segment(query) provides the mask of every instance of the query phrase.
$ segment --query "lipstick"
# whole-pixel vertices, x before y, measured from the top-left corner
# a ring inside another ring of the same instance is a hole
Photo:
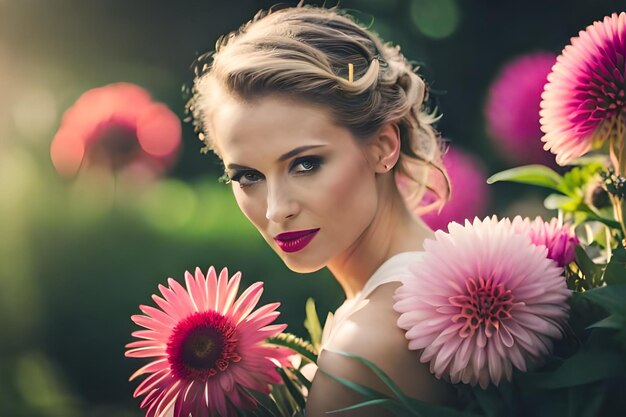
[[[274,238],[280,248],[285,252],[296,252],[306,247],[315,236],[320,229],[319,228],[313,229],[298,231],[287,232],[279,234]]]

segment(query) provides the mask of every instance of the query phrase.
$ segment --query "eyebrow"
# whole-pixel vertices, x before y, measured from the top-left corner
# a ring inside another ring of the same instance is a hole
[[[311,149],[322,147],[327,145],[306,145],[308,146],[303,146],[295,148],[292,150],[280,156],[277,160],[277,162],[281,162],[286,160],[298,154]],[[251,168],[241,165],[232,163],[227,166],[228,169],[249,169]]]

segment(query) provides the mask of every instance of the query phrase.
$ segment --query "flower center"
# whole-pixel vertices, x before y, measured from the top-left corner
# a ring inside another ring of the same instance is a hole
[[[219,372],[225,371],[231,362],[237,362],[242,358],[236,353],[237,340],[235,336],[235,328],[226,317],[215,311],[208,311],[195,313],[180,321],[172,332],[168,341],[167,348],[168,361],[173,373],[179,378],[189,380],[200,380],[205,381]]]
[[[476,279],[471,277],[466,280],[466,286],[467,294],[458,296],[450,297],[449,302],[454,306],[459,307],[460,311],[451,318],[455,322],[463,322],[464,324],[459,333],[463,338],[472,336],[479,328],[483,329],[487,337],[491,337],[500,327],[500,322],[511,317],[510,311],[513,305],[513,298],[510,290],[506,290],[503,284],[495,284],[492,279],[485,280],[481,278]]]
[[[90,142],[89,155],[91,162],[100,165],[109,166],[115,170],[126,165],[135,158],[140,148],[137,140],[136,129],[121,123],[111,123],[102,126],[95,132],[88,142]]]

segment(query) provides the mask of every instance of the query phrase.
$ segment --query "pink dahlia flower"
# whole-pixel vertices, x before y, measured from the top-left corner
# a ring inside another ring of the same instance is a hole
[[[96,165],[105,166],[114,170],[133,169],[138,172],[148,170],[154,173],[160,173],[172,165],[177,151],[180,146],[182,130],[179,118],[165,105],[152,101],[148,92],[139,86],[128,83],[118,83],[92,89],[81,95],[74,105],[65,112],[61,125],[51,143],[51,159],[57,171],[66,176],[75,175],[82,166]]]
[[[443,159],[443,163],[449,177],[451,185],[451,193],[450,198],[439,213],[432,211],[421,215],[422,220],[434,230],[446,230],[449,222],[454,221],[461,222],[465,219],[483,215],[489,202],[489,190],[486,183],[486,175],[482,166],[477,158],[456,149],[449,148]],[[398,186],[401,190],[406,186],[406,182],[402,177],[397,176]],[[431,196],[427,193],[420,205],[426,205],[432,202]]]
[[[626,13],[622,12],[618,15],[615,13],[589,26],[576,37],[571,38],[571,44],[566,46],[549,75],[542,98],[540,115],[541,129],[545,134],[541,140],[545,143],[544,148],[555,154],[557,163],[564,165],[602,143],[618,130],[624,129],[625,80],[626,32]]]
[[[206,278],[198,267],[194,275],[185,272],[186,289],[174,279],[168,279],[169,288],[159,285],[163,298],[153,294],[153,299],[160,308],[141,305],[140,308],[145,315],[133,315],[132,320],[147,330],[134,331],[132,335],[142,340],[127,344],[126,357],[155,358],[130,376],[131,380],[142,374],[150,374],[135,390],[134,397],[145,395],[140,407],[147,408],[147,417],[159,417],[167,414],[175,417],[202,416],[237,416],[236,408],[251,408],[256,402],[246,389],[269,393],[269,384],[282,382],[275,366],[286,364],[292,352],[264,344],[266,338],[277,335],[287,327],[283,324],[270,324],[280,315],[276,310],[280,303],[268,304],[254,310],[264,289],[260,281],[251,286],[237,299],[241,274],[238,272],[229,279],[226,267],[221,271],[218,278],[214,268],[210,266]]]
[[[562,269],[546,257],[547,248],[532,244],[527,236],[516,233],[508,219],[498,221],[496,216],[482,220],[466,221],[464,226],[454,222],[449,225],[449,233],[436,231],[434,240],[429,239],[424,242],[425,254],[410,267],[415,279],[406,282],[396,291],[394,309],[400,314],[397,325],[405,331],[411,350],[424,349],[419,360],[430,363],[430,370],[439,378],[446,376],[453,383],[479,383],[484,389],[492,382],[497,385],[504,378],[511,380],[513,367],[525,371],[529,365],[537,364],[552,349],[552,339],[562,337],[562,327],[568,316],[568,305],[566,301],[570,293],[562,276]]]
[[[548,250],[548,258],[557,262],[560,267],[567,265],[575,259],[575,246],[580,243],[572,228],[567,224],[559,224],[558,219],[552,218],[550,222],[545,222],[539,215],[533,222],[528,218],[523,219],[518,215],[512,220],[513,227],[516,232],[525,234],[530,237],[533,244],[545,246]]]
[[[506,65],[491,85],[485,108],[487,127],[491,137],[507,159],[513,162],[523,164],[537,163],[554,165],[554,158],[549,153],[544,151],[541,140],[542,134],[539,121],[539,116],[541,97],[549,73],[556,61],[556,55],[548,52],[536,52],[518,57]]]

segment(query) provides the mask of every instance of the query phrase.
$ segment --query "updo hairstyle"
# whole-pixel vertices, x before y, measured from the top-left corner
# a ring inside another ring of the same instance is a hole
[[[225,94],[247,102],[269,95],[280,95],[323,106],[328,109],[335,123],[346,128],[359,140],[367,141],[388,122],[397,122],[401,137],[401,151],[399,160],[393,169],[397,183],[402,183],[401,191],[407,205],[412,212],[420,214],[441,206],[449,198],[450,186],[442,161],[443,146],[440,137],[432,125],[438,118],[426,108],[427,87],[422,78],[416,74],[417,68],[404,57],[398,46],[382,42],[379,36],[359,24],[350,16],[336,7],[326,9],[303,4],[278,10],[260,11],[238,30],[219,38],[214,51],[200,56],[195,64],[196,75],[187,108],[199,137],[205,144],[203,152],[211,150],[218,154],[211,135],[210,116]],[[430,191],[427,205],[421,200],[426,190]],[[353,81],[349,80],[349,64],[353,64]]]

